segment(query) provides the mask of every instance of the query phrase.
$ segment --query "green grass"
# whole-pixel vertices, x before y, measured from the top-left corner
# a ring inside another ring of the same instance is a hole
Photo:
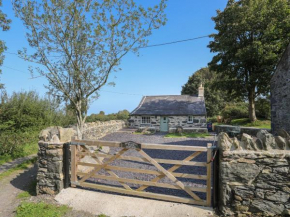
[[[36,196],[36,180],[32,182],[31,182],[29,186],[27,191],[22,192],[17,195],[17,198],[20,199],[30,198],[32,196]]]
[[[35,158],[28,160],[18,165],[17,166],[10,169],[0,174],[0,180],[1,180],[6,177],[12,174],[13,172],[21,170],[27,169],[29,165],[34,164],[36,162],[37,158],[35,156]]]
[[[206,138],[206,137],[211,135],[207,133],[184,133],[180,134],[172,133],[167,133],[169,134],[165,135],[165,138]]]
[[[0,156],[0,165],[4,164],[4,163],[12,161],[14,159],[9,155],[4,155]]]
[[[271,121],[269,120],[264,119],[258,120],[254,122],[252,122],[247,118],[242,118],[238,119],[233,119],[230,124],[220,123],[213,123],[213,125],[233,125],[245,127],[251,127],[262,128],[271,129]]]
[[[246,127],[250,127],[265,128],[270,129],[271,127],[271,121],[269,120],[258,120],[254,122],[252,122],[247,118],[243,118],[239,119],[235,119],[231,121],[231,125],[237,125]]]
[[[49,204],[47,204],[43,202],[38,203],[28,202],[22,202],[20,206],[19,205],[16,211],[16,217],[60,217],[66,214],[70,209],[69,207],[64,205],[60,206]]]
[[[132,134],[141,135],[144,133],[140,132],[137,132],[137,131]]]
[[[4,164],[5,163],[10,162],[17,158],[28,156],[34,154],[36,154],[38,151],[38,144],[36,143],[31,143],[27,144],[24,144],[23,149],[23,153],[22,151],[21,155],[18,155],[14,157],[11,156],[6,154],[5,155],[1,155],[0,158],[0,165]]]

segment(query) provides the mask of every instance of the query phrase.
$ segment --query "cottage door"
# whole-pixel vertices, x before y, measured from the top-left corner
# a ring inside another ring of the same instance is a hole
[[[160,130],[162,132],[167,132],[168,130],[168,118],[166,117],[161,117]]]

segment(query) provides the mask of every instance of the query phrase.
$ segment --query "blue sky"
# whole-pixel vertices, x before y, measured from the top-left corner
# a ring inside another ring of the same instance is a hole
[[[87,114],[103,112],[104,110],[106,114],[125,109],[132,111],[139,103],[143,95],[179,95],[182,87],[193,73],[200,68],[207,66],[213,55],[207,47],[210,40],[209,38],[204,38],[198,40],[164,46],[141,49],[139,57],[131,53],[124,57],[121,63],[122,70],[111,75],[109,80],[117,83],[115,87],[105,85],[100,93],[100,98],[92,103]],[[176,0],[168,0],[166,11],[168,21],[166,25],[152,34],[149,39],[149,45],[153,44],[157,44],[207,35],[215,32],[214,27],[214,23],[210,18],[216,15],[216,10],[223,10],[228,0],[184,0],[180,1]],[[1,67],[2,71],[1,82],[5,84],[6,89],[9,94],[14,91],[29,90],[37,90],[41,96],[47,92],[43,85],[47,83],[45,78],[29,79],[31,77],[27,67],[34,64],[23,61],[15,55],[6,53],[4,63]],[[8,48],[7,52],[18,53],[16,51],[28,45],[25,36],[25,29],[21,22],[14,15],[10,1],[4,0],[2,9],[9,17],[12,21],[11,29],[7,32],[0,32],[0,39],[5,41]]]

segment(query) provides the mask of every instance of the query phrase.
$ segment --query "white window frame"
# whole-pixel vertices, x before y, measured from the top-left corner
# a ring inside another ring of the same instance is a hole
[[[188,123],[193,123],[193,116],[188,116],[187,124]]]
[[[141,119],[141,123],[144,124],[151,124],[151,120],[150,116],[142,116]]]

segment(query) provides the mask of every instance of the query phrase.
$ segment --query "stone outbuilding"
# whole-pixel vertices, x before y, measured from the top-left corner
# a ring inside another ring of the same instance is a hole
[[[182,127],[184,131],[189,132],[207,132],[206,123],[206,111],[204,95],[204,87],[201,85],[198,92],[198,96],[182,95],[173,95],[151,96],[144,96],[141,101],[138,107],[132,112],[131,111],[129,122],[131,127],[137,128],[141,128],[153,129],[157,131],[166,132],[174,132],[178,126]]]
[[[275,134],[281,129],[283,129],[290,133],[290,44],[289,44],[280,61],[277,66],[276,70],[271,80],[271,125],[272,133]]]

